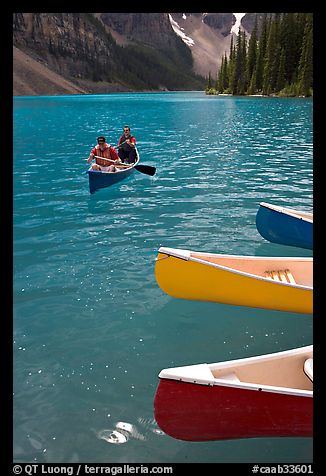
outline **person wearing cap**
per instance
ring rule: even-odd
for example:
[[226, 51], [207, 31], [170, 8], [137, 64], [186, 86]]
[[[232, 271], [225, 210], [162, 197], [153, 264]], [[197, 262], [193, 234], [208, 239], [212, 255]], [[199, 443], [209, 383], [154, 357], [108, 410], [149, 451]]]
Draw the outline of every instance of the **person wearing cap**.
[[131, 164], [136, 162], [136, 151], [135, 147], [136, 145], [136, 141], [135, 137], [131, 135], [130, 131], [130, 127], [126, 125], [123, 129], [123, 133], [119, 140], [118, 145], [118, 150], [119, 148], [118, 154], [123, 163]]
[[[95, 157], [95, 163], [90, 167], [94, 170], [97, 170], [109, 172], [115, 172], [116, 170], [115, 164], [122, 163], [116, 151], [111, 145], [106, 143], [106, 138], [103, 136], [99, 136], [97, 139], [98, 144], [92, 149], [86, 163], [90, 163]], [[110, 160], [103, 160], [108, 159]]]

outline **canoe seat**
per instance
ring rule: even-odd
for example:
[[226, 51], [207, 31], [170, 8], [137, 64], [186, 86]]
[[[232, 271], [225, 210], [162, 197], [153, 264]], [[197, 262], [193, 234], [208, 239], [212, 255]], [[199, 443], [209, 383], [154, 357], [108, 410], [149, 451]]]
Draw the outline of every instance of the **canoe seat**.
[[276, 281], [293, 284], [296, 284], [295, 280], [290, 270], [286, 269], [284, 270], [278, 270], [266, 271], [265, 273], [265, 277], [272, 279]]
[[313, 358], [308, 358], [304, 363], [304, 371], [307, 376], [308, 376], [311, 381], [313, 381]]

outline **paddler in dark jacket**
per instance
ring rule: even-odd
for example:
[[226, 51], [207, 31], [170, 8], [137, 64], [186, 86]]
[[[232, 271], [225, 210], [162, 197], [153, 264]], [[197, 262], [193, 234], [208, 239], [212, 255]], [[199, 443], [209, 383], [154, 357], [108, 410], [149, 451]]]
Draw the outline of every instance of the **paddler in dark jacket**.
[[120, 138], [118, 144], [118, 153], [119, 157], [124, 163], [129, 164], [136, 162], [136, 148], [135, 150], [136, 141], [135, 137], [131, 135], [129, 126], [124, 126], [123, 130], [123, 134]]

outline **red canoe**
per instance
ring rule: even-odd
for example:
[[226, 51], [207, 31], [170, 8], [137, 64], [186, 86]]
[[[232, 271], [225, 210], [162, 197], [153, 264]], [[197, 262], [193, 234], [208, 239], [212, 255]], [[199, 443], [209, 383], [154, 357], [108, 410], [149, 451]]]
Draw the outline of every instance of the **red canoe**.
[[312, 437], [313, 403], [313, 345], [300, 348], [253, 357], [210, 364], [201, 364], [162, 370], [159, 375], [160, 380], [154, 400], [154, 416], [161, 430], [173, 438], [190, 441], [203, 441], [260, 437]]

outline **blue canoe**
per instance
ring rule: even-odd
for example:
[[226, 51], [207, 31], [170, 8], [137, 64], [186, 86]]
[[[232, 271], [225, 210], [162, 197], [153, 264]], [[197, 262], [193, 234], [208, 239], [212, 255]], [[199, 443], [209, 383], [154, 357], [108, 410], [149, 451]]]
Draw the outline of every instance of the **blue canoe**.
[[91, 194], [94, 194], [97, 190], [108, 187], [125, 179], [134, 173], [135, 167], [139, 162], [139, 154], [136, 148], [137, 161], [128, 168], [122, 168], [115, 172], [109, 172], [93, 170], [92, 171], [91, 166], [86, 172], [89, 177], [89, 189]]
[[309, 249], [313, 249], [313, 213], [305, 212], [261, 202], [256, 215], [256, 226], [258, 231], [262, 237], [271, 242], [291, 246], [299, 247]]

